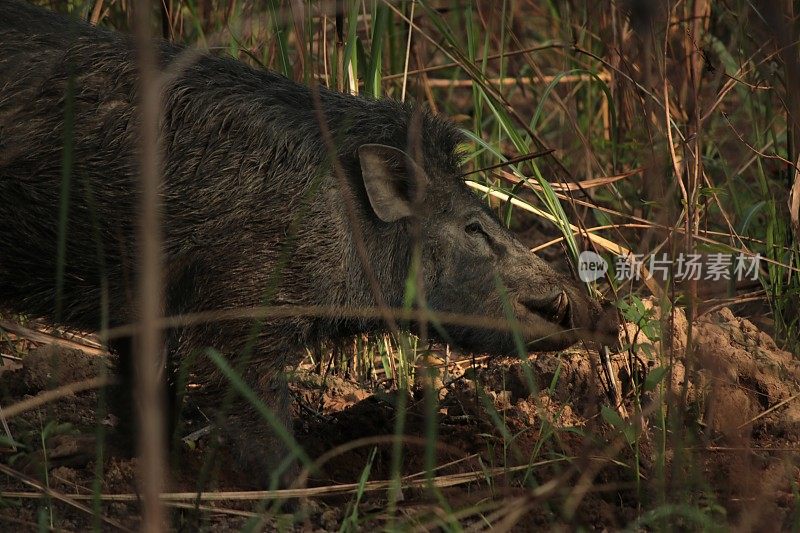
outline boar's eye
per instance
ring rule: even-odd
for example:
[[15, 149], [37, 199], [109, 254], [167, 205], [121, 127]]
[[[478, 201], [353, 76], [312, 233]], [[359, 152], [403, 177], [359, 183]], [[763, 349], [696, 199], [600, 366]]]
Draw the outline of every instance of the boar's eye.
[[475, 221], [469, 223], [465, 228], [466, 233], [471, 236], [483, 238], [488, 242], [490, 242], [490, 237], [479, 222]]

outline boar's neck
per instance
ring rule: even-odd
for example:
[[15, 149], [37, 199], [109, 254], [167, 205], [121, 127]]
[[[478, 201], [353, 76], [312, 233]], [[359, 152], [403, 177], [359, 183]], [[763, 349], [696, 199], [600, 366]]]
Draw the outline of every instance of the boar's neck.
[[[340, 308], [345, 316], [350, 309], [354, 311], [375, 308], [374, 319], [349, 320], [344, 317], [334, 322], [345, 330], [344, 334], [354, 331], [364, 331], [382, 327], [374, 287], [378, 287], [384, 304], [391, 308], [402, 307], [405, 282], [409, 270], [411, 254], [407, 223], [385, 224], [361, 213], [347, 214], [347, 204], [343, 203], [337, 190], [333, 188], [324, 197], [324, 204], [337, 206], [334, 210], [320, 216], [319, 221], [329, 217], [330, 225], [316, 225], [320, 232], [316, 234], [321, 250], [311, 262], [309, 274], [319, 289], [313, 293], [326, 301], [316, 302]], [[359, 236], [364, 254], [368, 260], [367, 269], [359, 253]], [[353, 222], [359, 225], [358, 231], [353, 231]], [[335, 254], [327, 254], [328, 250], [336, 250]], [[374, 284], [370, 282], [370, 276], [374, 277]]]

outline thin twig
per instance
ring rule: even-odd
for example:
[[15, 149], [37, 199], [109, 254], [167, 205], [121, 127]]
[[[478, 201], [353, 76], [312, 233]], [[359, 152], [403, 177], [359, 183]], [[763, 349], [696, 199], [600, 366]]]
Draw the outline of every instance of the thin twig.
[[[401, 101], [405, 102], [408, 74], [408, 69], [410, 57], [410, 53], [413, 30], [413, 25], [409, 24], [408, 31], [408, 37], [406, 45], [406, 49], [402, 80]], [[410, 15], [409, 19], [413, 20], [416, 4], [416, 0], [412, 0]]]
[[5, 418], [10, 419], [18, 415], [41, 406], [58, 399], [76, 394], [80, 392], [101, 388], [113, 383], [113, 380], [105, 377], [95, 377], [71, 383], [46, 391], [40, 393], [32, 397], [13, 404], [4, 410]]
[[789, 398], [784, 400], [769, 408], [747, 421], [739, 425], [736, 429], [741, 429], [746, 426], [750, 424], [772, 412], [796, 399], [800, 397], [800, 393], [797, 393]]
[[[606, 72], [601, 72], [593, 76], [585, 74], [574, 74], [561, 76], [557, 75], [546, 75], [536, 79], [546, 84], [558, 79], [559, 83], [573, 83], [592, 80], [596, 77], [607, 82], [610, 80], [610, 74]], [[457, 79], [457, 80], [437, 78], [429, 78], [428, 81], [432, 87], [443, 87], [447, 88], [456, 87], [472, 87], [475, 83], [475, 79]], [[501, 86], [516, 85], [521, 84], [522, 78], [516, 77], [506, 77], [504, 78], [486, 78], [483, 82], [488, 84]]]
[[[96, 495], [65, 495], [60, 492], [45, 486], [38, 481], [20, 472], [0, 463], [0, 471], [8, 476], [19, 480], [23, 483], [37, 490], [37, 493], [18, 493], [25, 494], [16, 497], [40, 498], [44, 495], [62, 502], [83, 512], [91, 516], [95, 515], [91, 509], [75, 500], [92, 500]], [[104, 522], [122, 531], [128, 532], [132, 531], [119, 522], [100, 514], [99, 518]]]
[[20, 337], [25, 338], [36, 343], [48, 344], [60, 346], [66, 348], [79, 350], [91, 355], [100, 356], [108, 355], [107, 351], [100, 348], [83, 343], [27, 328], [9, 320], [0, 319], [0, 329], [8, 331]]
[[760, 157], [779, 161], [794, 169], [796, 173], [800, 173], [800, 168], [794, 163], [776, 154], [768, 154], [760, 151], [745, 140], [742, 136], [736, 129], [730, 121], [726, 112], [720, 112], [730, 128], [740, 141], [749, 149]]

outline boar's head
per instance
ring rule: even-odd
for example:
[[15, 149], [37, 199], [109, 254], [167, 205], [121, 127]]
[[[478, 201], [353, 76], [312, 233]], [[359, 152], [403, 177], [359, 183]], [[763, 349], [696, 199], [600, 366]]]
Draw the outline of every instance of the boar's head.
[[[520, 337], [528, 349], [540, 350], [561, 349], [583, 338], [591, 337], [611, 344], [616, 336], [616, 314], [610, 309], [603, 310], [599, 304], [587, 295], [585, 289], [528, 250], [468, 188], [459, 175], [457, 153], [442, 157], [440, 150], [421, 148], [419, 157], [411, 157], [408, 150], [382, 144], [363, 144], [357, 150], [366, 199], [364, 208], [371, 209], [385, 239], [401, 239], [419, 244], [424, 293], [427, 306], [434, 311], [462, 314], [489, 319], [496, 323], [511, 318], [511, 323], [516, 322], [517, 333], [477, 324], [444, 325], [444, 339], [468, 350], [491, 353], [515, 353]], [[402, 304], [402, 299], [396, 295], [392, 305]]]

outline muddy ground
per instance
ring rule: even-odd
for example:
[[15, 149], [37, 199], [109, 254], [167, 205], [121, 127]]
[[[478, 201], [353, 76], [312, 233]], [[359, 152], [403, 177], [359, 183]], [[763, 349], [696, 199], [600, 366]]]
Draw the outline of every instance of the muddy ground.
[[[505, 526], [520, 531], [552, 527], [596, 529], [674, 525], [686, 529], [735, 526], [747, 530], [791, 529], [798, 526], [798, 458], [800, 454], [800, 363], [752, 324], [724, 309], [700, 318], [691, 330], [691, 350], [687, 350], [687, 324], [679, 312], [663, 322], [670, 335], [662, 342], [649, 341], [638, 331], [639, 353], [613, 355], [605, 366], [597, 352], [580, 346], [558, 354], [536, 354], [525, 360], [437, 355], [426, 362], [435, 369], [428, 384], [402, 396], [386, 381], [368, 387], [342, 377], [301, 369], [293, 377], [297, 437], [312, 459], [327, 459], [295, 496], [279, 508], [263, 500], [263, 494], [244, 492], [254, 473], [236, 471], [223, 449], [212, 467], [203, 470], [215, 442], [200, 414], [187, 415], [185, 427], [167, 490], [173, 493], [196, 491], [201, 477], [210, 499], [200, 502], [178, 495], [168, 502], [175, 529], [216, 531], [239, 530], [247, 524], [296, 530], [367, 529], [391, 525], [427, 529], [449, 524], [482, 529]], [[0, 450], [0, 521], [2, 529], [36, 530], [136, 529], [141, 514], [136, 498], [136, 460], [126, 456], [113, 434], [118, 421], [103, 411], [103, 394], [93, 387], [109, 366], [108, 358], [6, 335], [27, 352], [20, 361], [4, 360], [0, 382], [10, 435], [20, 444], [15, 451], [6, 438]], [[383, 481], [391, 478], [394, 458], [392, 440], [399, 412], [405, 413], [399, 490], [392, 492]], [[34, 401], [47, 391], [75, 381], [89, 389], [61, 397], [17, 414], [19, 402]], [[425, 466], [438, 465], [433, 477], [425, 479]], [[351, 484], [369, 480], [357, 496]], [[637, 336], [637, 327], [628, 325], [630, 336]], [[398, 503], [389, 508], [390, 492]], [[106, 442], [100, 457], [97, 442]]]

